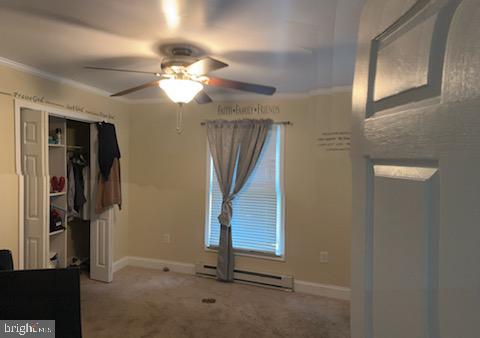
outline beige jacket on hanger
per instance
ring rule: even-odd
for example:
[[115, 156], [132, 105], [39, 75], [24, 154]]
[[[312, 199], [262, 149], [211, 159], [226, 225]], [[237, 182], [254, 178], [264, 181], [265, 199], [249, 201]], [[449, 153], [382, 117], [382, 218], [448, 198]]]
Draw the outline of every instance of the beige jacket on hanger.
[[121, 188], [121, 184], [120, 163], [118, 158], [115, 158], [113, 161], [108, 180], [106, 182], [101, 174], [99, 174], [98, 179], [98, 185], [96, 203], [96, 213], [99, 214], [103, 212], [108, 208], [116, 204], [121, 208], [122, 199]]

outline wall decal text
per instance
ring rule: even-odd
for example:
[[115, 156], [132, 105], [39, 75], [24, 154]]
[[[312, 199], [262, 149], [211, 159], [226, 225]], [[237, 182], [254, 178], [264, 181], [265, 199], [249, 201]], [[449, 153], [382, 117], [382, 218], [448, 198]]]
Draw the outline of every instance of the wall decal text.
[[42, 104], [52, 106], [56, 108], [61, 108], [77, 112], [86, 113], [92, 115], [98, 116], [109, 119], [113, 119], [115, 118], [112, 114], [103, 112], [96, 112], [88, 109], [81, 105], [75, 104], [65, 104], [49, 100], [49, 99], [44, 96], [31, 95], [17, 91], [12, 92], [12, 93], [0, 91], [0, 95], [10, 96], [16, 99], [20, 99], [34, 103]]
[[220, 115], [230, 116], [233, 115], [257, 115], [276, 114], [280, 113], [280, 108], [278, 105], [258, 104], [243, 105], [235, 104], [229, 104], [225, 105], [219, 104], [217, 107], [217, 114]]
[[325, 132], [321, 133], [321, 136], [317, 138], [317, 146], [322, 150], [330, 152], [346, 151], [350, 150], [351, 139], [350, 132], [346, 131], [333, 131], [331, 132]]

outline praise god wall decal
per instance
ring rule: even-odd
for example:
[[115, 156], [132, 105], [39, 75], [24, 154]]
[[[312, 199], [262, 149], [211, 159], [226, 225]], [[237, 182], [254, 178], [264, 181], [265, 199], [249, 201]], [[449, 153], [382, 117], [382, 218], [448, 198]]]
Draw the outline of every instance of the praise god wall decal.
[[100, 112], [96, 112], [88, 109], [81, 105], [77, 104], [72, 104], [68, 103], [64, 104], [50, 100], [44, 96], [32, 95], [24, 93], [17, 91], [12, 92], [12, 93], [0, 91], [0, 95], [10, 96], [16, 99], [22, 100], [45, 105], [66, 109], [72, 111], [84, 113], [102, 117], [108, 119], [114, 119], [113, 115], [109, 113]]

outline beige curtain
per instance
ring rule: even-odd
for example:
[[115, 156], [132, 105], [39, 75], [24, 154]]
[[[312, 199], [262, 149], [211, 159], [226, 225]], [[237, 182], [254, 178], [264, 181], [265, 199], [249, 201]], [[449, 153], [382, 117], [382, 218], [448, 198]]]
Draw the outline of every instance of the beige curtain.
[[218, 217], [220, 224], [220, 236], [217, 267], [217, 279], [224, 281], [233, 281], [234, 261], [232, 241], [231, 221], [233, 216], [232, 201], [246, 183], [260, 156], [269, 130], [273, 122], [272, 120], [237, 120], [233, 121], [218, 120], [207, 122], [207, 136], [215, 170], [222, 195], [222, 202], [221, 213]]

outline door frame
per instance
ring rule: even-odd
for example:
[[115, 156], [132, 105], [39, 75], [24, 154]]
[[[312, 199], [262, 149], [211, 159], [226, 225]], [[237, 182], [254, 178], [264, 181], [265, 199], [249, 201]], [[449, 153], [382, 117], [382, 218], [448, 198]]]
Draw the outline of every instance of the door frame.
[[[21, 116], [21, 110], [24, 108], [35, 110], [44, 111], [51, 115], [62, 117], [68, 119], [90, 123], [100, 122], [102, 121], [111, 122], [105, 117], [97, 116], [92, 114], [65, 109], [56, 108], [49, 105], [41, 104], [19, 99], [14, 99], [14, 103], [15, 145], [15, 163], [16, 173], [19, 179], [18, 182], [18, 191], [19, 189], [18, 200], [19, 209], [18, 216], [18, 237], [18, 267], [20, 270], [24, 269], [25, 250], [24, 239], [25, 232], [24, 223], [24, 176], [22, 172], [21, 159], [21, 124], [20, 120]], [[112, 234], [110, 233], [109, 236], [105, 236], [105, 239], [111, 238]], [[110, 227], [110, 231], [111, 233], [113, 227]], [[113, 223], [113, 218], [111, 220]]]

